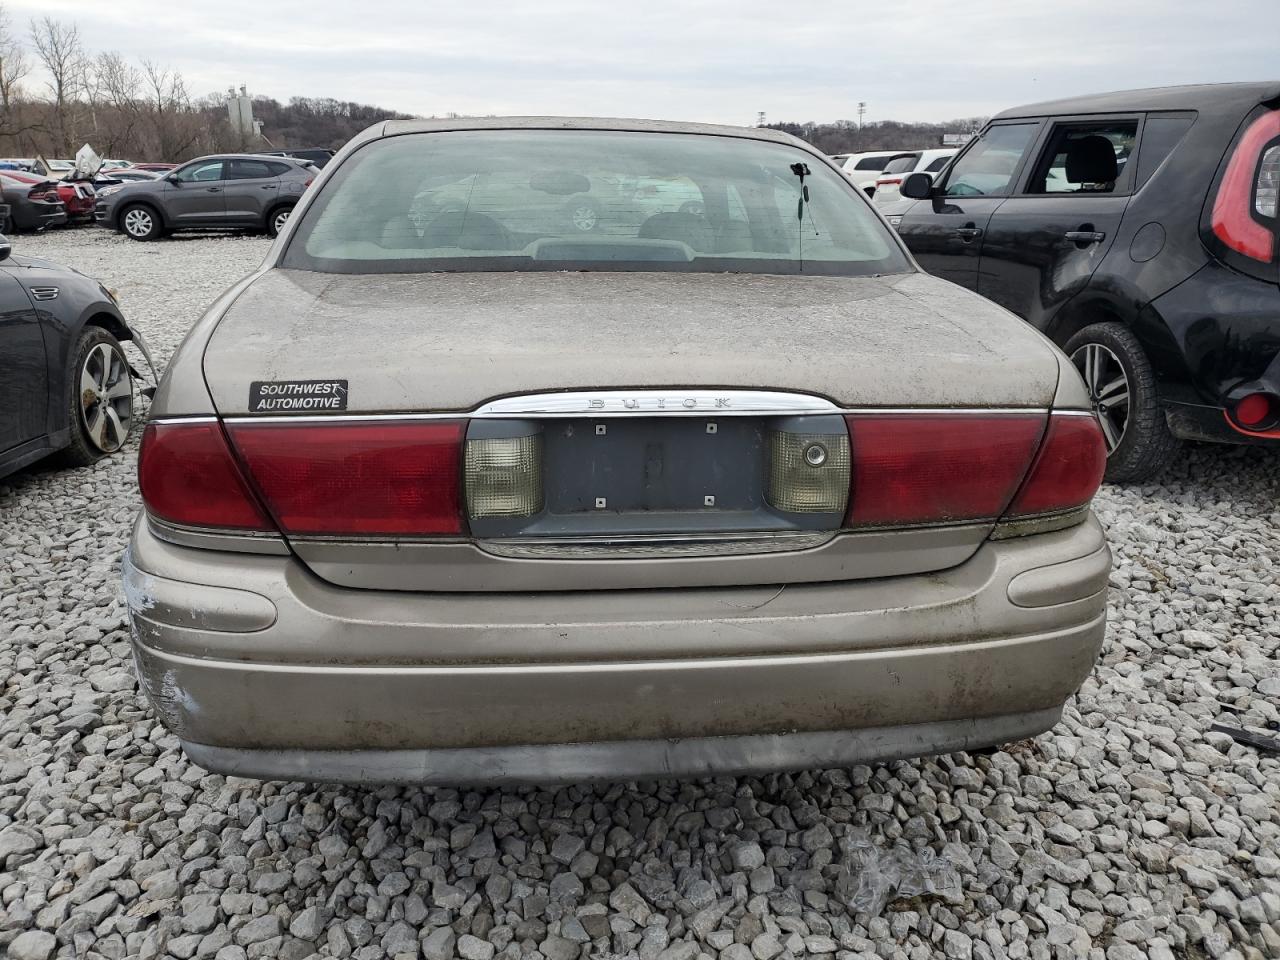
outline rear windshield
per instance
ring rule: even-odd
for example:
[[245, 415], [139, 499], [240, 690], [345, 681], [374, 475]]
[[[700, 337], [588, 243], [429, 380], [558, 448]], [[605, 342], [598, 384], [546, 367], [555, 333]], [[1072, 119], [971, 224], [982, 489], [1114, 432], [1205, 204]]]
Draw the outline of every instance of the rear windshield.
[[889, 162], [882, 172], [886, 174], [902, 173], [913, 170], [919, 159], [917, 156], [903, 156], [895, 159]]
[[855, 165], [854, 169], [860, 171], [870, 170], [875, 171], [883, 170], [885, 165], [893, 155], [889, 154], [879, 155], [861, 158]]
[[285, 267], [335, 273], [558, 270], [622, 270], [862, 275], [906, 272], [911, 269], [889, 232], [847, 179], [808, 153], [788, 146], [735, 137], [627, 132], [490, 130], [401, 135], [371, 142], [344, 161], [300, 219], [281, 262]]

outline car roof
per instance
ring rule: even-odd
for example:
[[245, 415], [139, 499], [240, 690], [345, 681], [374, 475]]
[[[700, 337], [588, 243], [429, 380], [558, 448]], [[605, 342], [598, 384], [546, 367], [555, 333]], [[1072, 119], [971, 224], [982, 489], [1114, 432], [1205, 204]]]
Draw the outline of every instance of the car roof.
[[423, 132], [440, 132], [474, 130], [589, 130], [689, 134], [738, 137], [779, 143], [792, 146], [801, 145], [812, 152], [819, 152], [803, 141], [787, 133], [769, 128], [733, 126], [707, 123], [615, 118], [557, 117], [484, 117], [478, 118], [392, 120], [383, 122], [380, 134], [386, 136]]
[[1280, 81], [1186, 85], [1117, 91], [1029, 104], [1009, 109], [995, 115], [992, 120], [1074, 114], [1097, 114], [1160, 110], [1198, 110], [1212, 108], [1238, 107], [1243, 110], [1280, 97]]

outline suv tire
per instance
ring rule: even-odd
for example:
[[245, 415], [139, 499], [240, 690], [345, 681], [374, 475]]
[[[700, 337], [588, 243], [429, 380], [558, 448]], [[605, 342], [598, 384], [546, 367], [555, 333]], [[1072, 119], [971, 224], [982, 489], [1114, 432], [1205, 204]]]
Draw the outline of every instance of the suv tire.
[[58, 455], [58, 460], [66, 466], [76, 467], [87, 466], [121, 449], [127, 441], [133, 418], [133, 395], [131, 371], [120, 344], [110, 332], [98, 326], [85, 326], [77, 337], [72, 351], [69, 380], [64, 401], [70, 430], [70, 442]]
[[164, 227], [157, 212], [149, 205], [136, 203], [125, 207], [121, 212], [118, 220], [121, 231], [133, 240], [146, 241], [159, 239], [164, 233]]
[[268, 213], [265, 227], [265, 231], [268, 236], [273, 238], [277, 236], [294, 209], [292, 204], [284, 204], [271, 209]]
[[1138, 339], [1129, 328], [1119, 322], [1102, 322], [1085, 327], [1068, 340], [1064, 350], [1082, 375], [1107, 440], [1108, 455], [1105, 479], [1112, 482], [1126, 482], [1146, 480], [1162, 471], [1178, 451], [1180, 444], [1169, 429], [1150, 362]]

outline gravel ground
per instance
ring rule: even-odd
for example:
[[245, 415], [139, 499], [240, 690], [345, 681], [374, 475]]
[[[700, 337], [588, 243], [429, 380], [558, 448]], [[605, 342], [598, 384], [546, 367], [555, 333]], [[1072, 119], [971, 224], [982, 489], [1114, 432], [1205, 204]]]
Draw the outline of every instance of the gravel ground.
[[[1277, 719], [1280, 700], [1280, 457], [1239, 449], [1197, 447], [1157, 485], [1104, 490], [1097, 503], [1116, 552], [1109, 640], [1096, 670], [1053, 733], [996, 752], [771, 777], [497, 790], [311, 788], [214, 777], [188, 763], [139, 698], [133, 678], [118, 564], [137, 502], [133, 448], [92, 470], [30, 470], [0, 482], [0, 947], [16, 960], [51, 957], [418, 957], [601, 957], [761, 959], [805, 955], [980, 958], [1280, 957], [1280, 762], [1208, 731], [1214, 719], [1260, 727]], [[17, 250], [51, 257], [108, 282], [163, 361], [214, 294], [256, 264], [268, 245], [260, 238], [196, 238], [141, 246], [96, 229], [19, 239]], [[846, 864], [905, 844], [937, 853], [959, 878], [951, 890], [894, 898], [878, 916], [849, 911]]]

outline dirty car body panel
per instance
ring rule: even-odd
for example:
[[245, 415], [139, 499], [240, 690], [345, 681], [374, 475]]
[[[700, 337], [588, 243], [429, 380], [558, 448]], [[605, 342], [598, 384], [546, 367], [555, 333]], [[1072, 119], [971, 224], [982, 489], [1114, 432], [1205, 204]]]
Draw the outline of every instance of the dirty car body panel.
[[[1047, 339], [976, 295], [922, 274], [862, 196], [820, 153], [776, 132], [648, 121], [523, 120], [388, 122], [352, 141], [318, 178], [259, 271], [218, 299], [178, 351], [155, 398], [139, 465], [144, 504], [123, 566], [140, 676], [158, 716], [206, 768], [248, 776], [365, 782], [484, 782], [707, 774], [845, 764], [1006, 743], [1050, 728], [1091, 667], [1103, 638], [1109, 550], [1087, 507], [1106, 459], [1079, 377]], [[572, 198], [607, 180], [598, 220], [564, 226], [557, 198], [524, 207], [484, 188], [490, 174], [509, 180], [518, 162], [533, 191]], [[410, 220], [412, 198], [438, 189], [471, 197], [471, 206]]]

